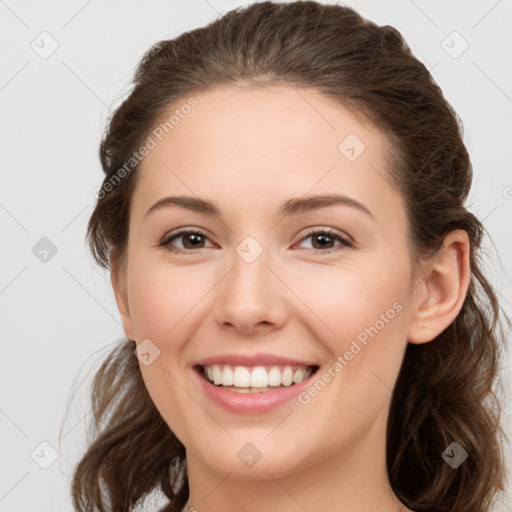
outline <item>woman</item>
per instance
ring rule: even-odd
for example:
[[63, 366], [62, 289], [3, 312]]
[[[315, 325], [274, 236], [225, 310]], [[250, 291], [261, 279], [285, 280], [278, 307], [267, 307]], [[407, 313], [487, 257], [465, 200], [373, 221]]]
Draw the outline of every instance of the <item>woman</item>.
[[136, 72], [133, 91], [112, 116], [99, 152], [105, 176], [88, 229], [89, 244], [98, 263], [109, 270], [127, 341], [114, 349], [96, 374], [92, 390], [95, 438], [75, 470], [72, 491], [76, 510], [132, 511], [151, 491], [162, 490], [167, 500], [161, 511], [371, 511], [488, 511], [504, 480], [499, 408], [495, 393], [501, 338], [498, 301], [478, 262], [483, 225], [463, 206], [471, 184], [472, 170], [457, 116], [426, 69], [412, 54], [399, 33], [390, 26], [379, 27], [347, 7], [305, 2], [282, 4], [264, 2], [226, 14], [209, 25], [155, 45], [145, 55]]

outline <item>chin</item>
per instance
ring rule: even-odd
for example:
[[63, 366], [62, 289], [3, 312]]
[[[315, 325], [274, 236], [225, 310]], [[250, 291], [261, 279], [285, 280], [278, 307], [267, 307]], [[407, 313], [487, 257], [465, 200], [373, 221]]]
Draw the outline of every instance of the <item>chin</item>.
[[[271, 478], [278, 478], [290, 475], [313, 465], [313, 461], [306, 461], [304, 446], [299, 449], [297, 443], [291, 441], [288, 446], [271, 442], [243, 441], [231, 439], [229, 443], [216, 445], [216, 449], [206, 452], [202, 446], [195, 452], [202, 454], [209, 453], [208, 457], [201, 457], [203, 463], [219, 473], [230, 474], [230, 478], [238, 478], [244, 480], [267, 480]], [[267, 430], [263, 436], [269, 435]]]

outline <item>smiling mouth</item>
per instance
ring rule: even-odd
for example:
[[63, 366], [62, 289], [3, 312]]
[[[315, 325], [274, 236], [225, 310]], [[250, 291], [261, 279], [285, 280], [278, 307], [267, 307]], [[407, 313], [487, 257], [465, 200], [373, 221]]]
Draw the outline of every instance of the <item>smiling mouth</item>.
[[227, 390], [239, 393], [258, 393], [267, 392], [293, 386], [302, 382], [307, 379], [318, 370], [319, 366], [285, 365], [261, 366], [236, 366], [225, 364], [214, 364], [195, 367], [204, 379], [216, 386], [221, 387]]

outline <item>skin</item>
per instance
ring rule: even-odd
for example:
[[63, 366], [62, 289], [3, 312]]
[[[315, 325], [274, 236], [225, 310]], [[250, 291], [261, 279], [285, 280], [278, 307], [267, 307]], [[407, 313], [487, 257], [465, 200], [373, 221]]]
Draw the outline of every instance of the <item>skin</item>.
[[[194, 95], [199, 104], [147, 155], [132, 199], [128, 246], [123, 262], [112, 259], [112, 282], [126, 337], [139, 344], [148, 337], [161, 353], [150, 365], [139, 364], [148, 392], [167, 424], [186, 447], [191, 507], [200, 512], [275, 510], [285, 512], [314, 511], [408, 511], [391, 490], [385, 464], [385, 432], [392, 391], [408, 343], [429, 343], [453, 321], [462, 305], [470, 280], [467, 233], [459, 230], [447, 234], [443, 249], [434, 259], [424, 262], [413, 275], [404, 204], [386, 172], [386, 137], [378, 128], [316, 91], [285, 86], [259, 87], [224, 85]], [[353, 340], [397, 302], [403, 307], [306, 406], [295, 399], [268, 413], [238, 414], [224, 410], [205, 396], [191, 368], [198, 360], [220, 354], [265, 352], [313, 362], [320, 366], [319, 376], [348, 350]], [[280, 218], [278, 205], [294, 196], [341, 193], [366, 205], [373, 217], [347, 205], [335, 205]], [[171, 206], [144, 215], [157, 200], [175, 194], [212, 200], [222, 212], [222, 219]], [[207, 235], [195, 249], [187, 237], [176, 238], [171, 244], [189, 253], [174, 253], [158, 245], [161, 239], [179, 228], [201, 229]], [[350, 248], [331, 238], [329, 255], [311, 232], [329, 227], [356, 243]], [[251, 264], [238, 255], [235, 248], [249, 235], [263, 247], [263, 253]], [[353, 162], [337, 149], [348, 134], [356, 134], [366, 148]], [[236, 454], [249, 441], [263, 454], [255, 465], [246, 468]]]

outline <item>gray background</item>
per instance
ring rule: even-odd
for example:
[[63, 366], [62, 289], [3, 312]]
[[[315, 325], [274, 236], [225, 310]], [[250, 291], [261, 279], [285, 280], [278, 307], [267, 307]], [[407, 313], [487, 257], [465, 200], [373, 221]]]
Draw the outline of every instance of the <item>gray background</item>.
[[[84, 243], [86, 225], [94, 204], [93, 190], [101, 184], [102, 174], [96, 152], [106, 119], [128, 91], [130, 78], [141, 55], [157, 40], [171, 38], [187, 30], [205, 24], [231, 8], [248, 3], [223, 0], [159, 1], [30, 1], [0, 0], [0, 40], [2, 55], [0, 71], [1, 133], [0, 218], [2, 226], [0, 293], [1, 306], [0, 401], [1, 455], [0, 512], [37, 510], [43, 512], [72, 510], [69, 494], [70, 474], [85, 443], [84, 426], [88, 416], [87, 387], [90, 371], [123, 334], [108, 275], [95, 266]], [[344, 2], [379, 24], [391, 24], [400, 30], [417, 57], [425, 63], [464, 122], [464, 138], [472, 158], [476, 178], [467, 205], [484, 223], [491, 240], [486, 234], [484, 261], [508, 315], [512, 308], [510, 219], [512, 211], [512, 58], [512, 2], [504, 0], [442, 1], [411, 0], [361, 1]], [[75, 377], [78, 391], [62, 430], [63, 440], [59, 446], [59, 432]], [[505, 427], [512, 436], [510, 393], [503, 397]], [[512, 511], [511, 483], [506, 497], [496, 505], [495, 512]], [[509, 350], [502, 364], [505, 377], [510, 377], [511, 358]], [[509, 444], [506, 448], [509, 467], [512, 457]], [[53, 44], [59, 47], [48, 56]]]

